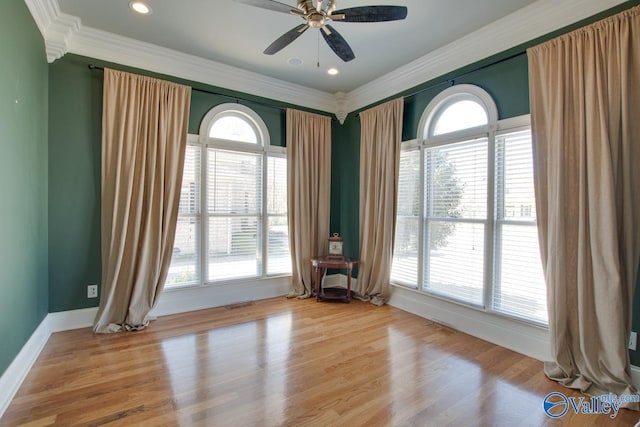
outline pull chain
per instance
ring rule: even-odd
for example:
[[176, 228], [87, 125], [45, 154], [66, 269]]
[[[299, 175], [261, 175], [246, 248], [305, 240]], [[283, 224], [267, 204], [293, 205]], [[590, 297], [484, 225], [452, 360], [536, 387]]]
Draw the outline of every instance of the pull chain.
[[317, 40], [317, 68], [320, 68], [320, 63], [319, 59], [320, 51], [320, 31], [322, 31], [322, 29], [318, 29]]

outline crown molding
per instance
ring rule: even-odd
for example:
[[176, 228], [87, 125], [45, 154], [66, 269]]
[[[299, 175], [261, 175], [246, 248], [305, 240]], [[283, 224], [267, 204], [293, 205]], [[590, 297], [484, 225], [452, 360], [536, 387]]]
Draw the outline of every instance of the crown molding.
[[540, 0], [368, 83], [361, 86], [346, 94], [341, 92], [333, 94], [280, 80], [242, 69], [92, 28], [83, 26], [79, 18], [61, 13], [57, 0], [24, 0], [45, 40], [48, 61], [52, 62], [68, 52], [173, 76], [335, 114], [342, 124], [347, 114], [397, 94], [455, 70], [532, 40], [625, 2], [624, 0]]
[[253, 72], [136, 40], [111, 33], [83, 26], [79, 18], [61, 13], [57, 0], [24, 0], [28, 7], [45, 41], [48, 62], [52, 62], [67, 53], [71, 53], [173, 76], [206, 84], [322, 111], [334, 113], [336, 104], [333, 94], [269, 77]]
[[528, 6], [502, 18], [428, 54], [366, 84], [346, 94], [346, 111], [352, 112], [417, 86], [428, 81], [557, 30], [625, 2], [625, 0], [540, 0]]
[[190, 80], [288, 103], [327, 112], [334, 112], [335, 102], [332, 94], [266, 76], [239, 68], [161, 47], [111, 33], [87, 27], [82, 27], [68, 39], [68, 52]]
[[67, 43], [69, 38], [81, 28], [81, 22], [79, 18], [69, 15], [61, 13], [58, 5], [57, 0], [24, 0], [32, 16], [44, 39], [48, 63], [50, 63], [62, 57], [67, 51]]

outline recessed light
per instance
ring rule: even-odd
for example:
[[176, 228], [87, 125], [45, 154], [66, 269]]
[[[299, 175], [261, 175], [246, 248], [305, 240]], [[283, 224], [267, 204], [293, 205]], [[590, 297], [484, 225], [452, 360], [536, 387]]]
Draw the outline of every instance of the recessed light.
[[333, 67], [331, 69], [330, 67], [327, 71], [328, 74], [334, 76], [338, 74], [339, 72], [339, 70], [337, 68]]
[[151, 12], [151, 8], [145, 2], [141, 1], [131, 1], [129, 4], [130, 8], [137, 13], [144, 15], [150, 14]]
[[304, 61], [301, 58], [297, 57], [293, 57], [288, 59], [288, 64], [293, 66], [297, 66], [302, 65]]

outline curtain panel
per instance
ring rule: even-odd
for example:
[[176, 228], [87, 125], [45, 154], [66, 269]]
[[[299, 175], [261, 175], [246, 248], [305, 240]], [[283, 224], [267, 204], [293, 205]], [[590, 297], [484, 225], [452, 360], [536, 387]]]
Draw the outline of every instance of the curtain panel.
[[389, 288], [392, 260], [395, 227], [401, 139], [404, 102], [403, 98], [398, 98], [360, 113], [361, 123], [360, 166], [360, 189], [359, 208], [360, 212], [359, 249], [359, 259], [358, 278], [355, 291], [358, 297], [378, 305], [386, 303], [389, 297]]
[[[548, 290], [549, 323], [553, 361], [545, 364], [546, 376], [568, 386], [592, 395], [636, 393], [631, 384], [627, 345], [631, 327], [633, 295], [640, 256], [640, 167], [640, 121], [638, 115], [640, 104], [640, 8], [636, 7], [528, 50], [532, 128], [534, 139], [535, 185], [540, 247]], [[638, 410], [637, 403], [626, 405]]]
[[324, 254], [329, 233], [330, 188], [331, 180], [331, 117], [290, 109], [286, 111], [286, 134], [289, 238], [292, 262], [292, 287], [288, 297], [310, 298], [313, 287], [310, 258]]
[[100, 305], [94, 324], [94, 332], [99, 333], [115, 332], [143, 328], [148, 324], [148, 313], [154, 307], [163, 288], [172, 254], [178, 211], [187, 135], [191, 88], [169, 82], [109, 69], [105, 69], [103, 93], [101, 211], [102, 269], [102, 284]]

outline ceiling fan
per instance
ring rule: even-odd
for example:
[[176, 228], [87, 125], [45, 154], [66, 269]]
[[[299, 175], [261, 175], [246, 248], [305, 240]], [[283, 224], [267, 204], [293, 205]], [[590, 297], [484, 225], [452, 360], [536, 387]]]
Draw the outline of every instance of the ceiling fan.
[[298, 16], [305, 20], [305, 23], [299, 25], [281, 36], [265, 49], [264, 54], [273, 55], [294, 41], [310, 27], [319, 29], [324, 39], [337, 56], [346, 62], [353, 60], [355, 56], [351, 48], [344, 38], [327, 22], [331, 21], [352, 22], [380, 22], [406, 19], [407, 13], [407, 8], [403, 6], [365, 6], [336, 10], [336, 0], [316, 0], [316, 6], [312, 0], [297, 0], [297, 6], [294, 8], [286, 4], [273, 0], [235, 0], [239, 2], [264, 9], [281, 12]]

